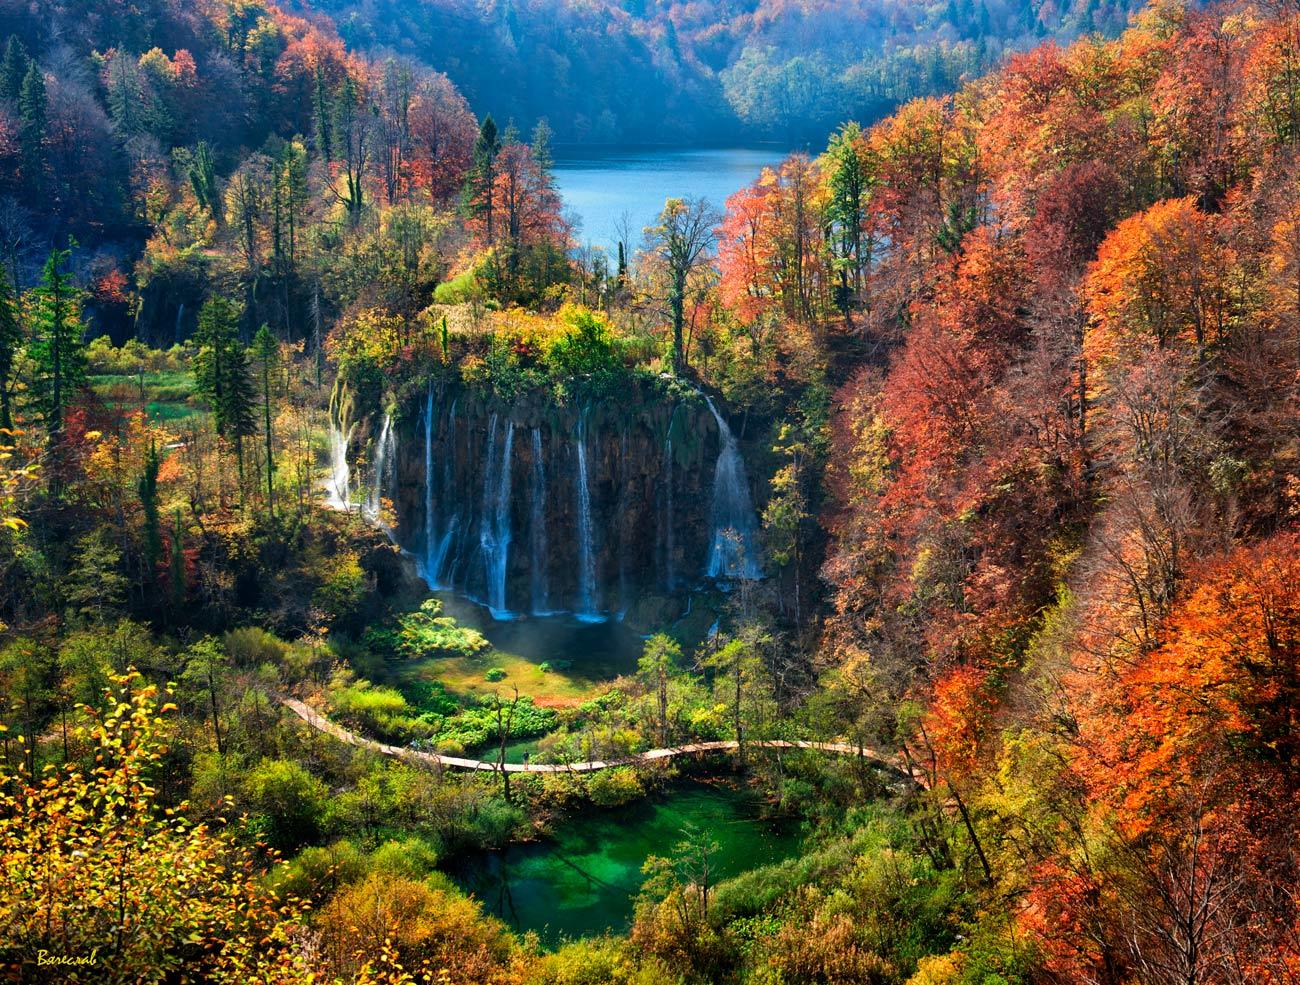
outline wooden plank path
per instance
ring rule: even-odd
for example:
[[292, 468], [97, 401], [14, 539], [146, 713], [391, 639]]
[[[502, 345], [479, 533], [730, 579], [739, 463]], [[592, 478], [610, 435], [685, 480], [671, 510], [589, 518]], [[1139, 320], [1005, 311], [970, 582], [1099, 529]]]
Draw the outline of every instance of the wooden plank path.
[[[586, 761], [566, 764], [512, 763], [503, 764], [415, 750], [383, 743], [360, 736], [329, 720], [299, 699], [281, 696], [276, 699], [310, 726], [345, 743], [383, 755], [419, 765], [490, 772], [553, 774], [590, 772], [615, 767], [670, 759], [677, 756], [738, 749], [741, 744], [736, 740], [708, 741], [652, 750], [619, 759]], [[915, 783], [917, 778], [909, 776], [896, 760], [882, 755], [867, 747], [860, 748], [848, 743], [795, 740], [751, 740], [745, 743], [747, 748], [775, 748], [809, 750], [841, 755], [861, 756]]]

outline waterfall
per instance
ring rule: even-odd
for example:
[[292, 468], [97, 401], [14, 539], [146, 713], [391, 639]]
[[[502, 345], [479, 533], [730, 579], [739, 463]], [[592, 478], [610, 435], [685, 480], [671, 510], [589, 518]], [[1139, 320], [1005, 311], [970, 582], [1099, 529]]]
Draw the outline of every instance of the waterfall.
[[544, 615], [549, 613], [549, 582], [547, 570], [547, 542], [545, 522], [546, 476], [541, 433], [540, 428], [533, 428], [532, 433], [531, 511], [530, 533], [531, 537], [531, 587], [532, 591], [531, 610], [534, 615]]
[[[449, 587], [453, 584], [457, 558], [449, 557], [452, 546], [456, 542], [460, 527], [460, 515], [458, 511], [451, 514], [446, 520], [443, 534], [430, 564], [431, 574], [437, 587]], [[445, 514], [454, 502], [459, 502], [453, 494], [453, 485], [458, 447], [456, 437], [457, 399], [453, 399], [449, 413], [446, 434], [447, 449], [443, 455], [442, 496], [442, 506]]]
[[511, 462], [514, 425], [512, 421], [507, 421], [500, 455], [496, 454], [495, 448], [498, 420], [495, 412], [491, 417], [488, 435], [487, 464], [484, 476], [483, 507], [480, 522], [480, 544], [485, 572], [489, 607], [494, 618], [499, 620], [512, 618], [506, 604], [506, 581], [509, 546], [511, 538], [510, 513]]
[[436, 582], [437, 572], [431, 568], [435, 545], [434, 517], [433, 460], [433, 419], [434, 399], [433, 386], [431, 381], [428, 386], [424, 416], [424, 530], [425, 538], [424, 569], [425, 579], [432, 585]]
[[180, 301], [178, 307], [174, 329], [174, 336], [173, 340], [174, 344], [178, 344], [182, 341], [183, 322], [185, 307], [184, 301]]
[[391, 493], [395, 473], [396, 439], [392, 424], [391, 414], [386, 414], [375, 448], [372, 484], [365, 506], [365, 515], [370, 521], [382, 523], [383, 498], [385, 493]]
[[596, 580], [589, 481], [585, 442], [585, 416], [580, 418], [576, 440], [576, 455], [578, 467], [577, 490], [579, 549], [579, 603], [577, 617], [585, 621], [597, 621], [601, 618], [596, 607]]
[[347, 458], [348, 449], [355, 425], [350, 426], [346, 431], [331, 417], [329, 426], [330, 458], [330, 478], [327, 485], [327, 504], [332, 508], [348, 511], [351, 507], [350, 468]]
[[752, 503], [745, 467], [736, 441], [729, 427], [708, 396], [705, 400], [719, 428], [721, 446], [715, 469], [712, 509], [713, 539], [706, 573], [714, 579], [737, 578], [762, 578], [762, 569], [758, 554], [757, 533], [757, 520]]

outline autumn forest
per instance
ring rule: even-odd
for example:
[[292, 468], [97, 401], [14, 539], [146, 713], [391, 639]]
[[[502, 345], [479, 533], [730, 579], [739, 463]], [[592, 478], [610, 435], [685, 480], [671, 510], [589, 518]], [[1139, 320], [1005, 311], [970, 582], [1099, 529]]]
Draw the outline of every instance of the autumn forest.
[[0, 0], [0, 977], [13, 982], [463, 985], [1300, 985], [1300, 8], [1284, 3], [718, 0]]

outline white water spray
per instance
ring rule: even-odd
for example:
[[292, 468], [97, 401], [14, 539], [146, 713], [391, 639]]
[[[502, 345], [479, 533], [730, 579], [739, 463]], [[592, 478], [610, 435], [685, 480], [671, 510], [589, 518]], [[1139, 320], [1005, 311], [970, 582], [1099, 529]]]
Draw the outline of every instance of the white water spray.
[[577, 617], [585, 621], [598, 621], [601, 617], [596, 607], [596, 581], [590, 493], [585, 442], [586, 423], [585, 416], [580, 419], [576, 442], [576, 455], [578, 467], [577, 485], [579, 552], [579, 605]]
[[514, 426], [513, 421], [507, 421], [499, 458], [495, 451], [496, 433], [498, 429], [497, 414], [491, 416], [488, 438], [488, 453], [484, 484], [483, 507], [480, 523], [480, 544], [486, 577], [489, 608], [494, 618], [500, 620], [513, 618], [507, 606], [506, 578], [511, 537], [510, 516], [511, 464]]
[[712, 509], [713, 537], [707, 569], [708, 576], [715, 579], [741, 578], [754, 579], [763, 577], [757, 542], [757, 519], [752, 503], [747, 476], [738, 445], [728, 425], [707, 395], [706, 401], [719, 429], [721, 446], [715, 469]]
[[395, 476], [396, 440], [391, 414], [386, 414], [375, 448], [372, 482], [365, 505], [365, 515], [368, 520], [382, 525], [383, 500], [386, 494], [391, 495]]

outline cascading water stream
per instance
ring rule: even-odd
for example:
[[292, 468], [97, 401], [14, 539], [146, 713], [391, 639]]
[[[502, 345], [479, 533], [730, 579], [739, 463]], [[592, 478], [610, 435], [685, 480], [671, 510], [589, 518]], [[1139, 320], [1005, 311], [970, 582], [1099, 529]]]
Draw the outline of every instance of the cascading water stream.
[[[450, 587], [453, 583], [454, 571], [448, 569], [449, 554], [458, 534], [460, 526], [460, 512], [453, 512], [445, 521], [443, 532], [429, 564], [433, 587], [438, 588]], [[453, 482], [458, 445], [456, 439], [457, 399], [453, 399], [448, 418], [446, 441], [448, 448], [443, 457], [442, 494], [442, 506], [445, 514], [453, 501], [458, 502], [453, 493]], [[454, 558], [451, 565], [454, 569]]]
[[546, 491], [546, 475], [541, 432], [539, 427], [532, 430], [531, 510], [530, 525], [531, 553], [531, 611], [533, 615], [550, 615], [549, 598], [549, 582], [547, 566], [547, 539], [545, 521]]
[[424, 516], [425, 547], [423, 564], [425, 580], [432, 586], [435, 582], [437, 573], [431, 567], [435, 546], [434, 516], [433, 459], [433, 419], [434, 399], [433, 386], [431, 382], [428, 387], [424, 415]]
[[762, 568], [758, 552], [757, 535], [757, 519], [752, 503], [747, 476], [738, 445], [728, 425], [707, 395], [705, 399], [719, 429], [721, 446], [715, 469], [712, 508], [713, 537], [707, 568], [708, 576], [715, 579], [744, 578], [753, 579], [762, 578]]
[[586, 415], [580, 418], [576, 440], [576, 455], [578, 470], [576, 486], [577, 491], [579, 550], [579, 603], [577, 617], [585, 621], [598, 621], [602, 618], [597, 609], [595, 561], [593, 546], [593, 526], [586, 449]]
[[330, 478], [327, 488], [327, 505], [332, 508], [347, 511], [351, 509], [350, 467], [347, 458], [348, 449], [355, 425], [348, 427], [346, 432], [331, 417], [329, 429], [330, 455]]
[[500, 454], [496, 455], [495, 448], [498, 420], [495, 412], [491, 417], [488, 435], [487, 464], [484, 481], [483, 506], [480, 522], [480, 544], [486, 580], [488, 605], [494, 618], [501, 620], [513, 618], [507, 606], [507, 577], [509, 547], [511, 539], [511, 465], [514, 425], [512, 421], [507, 421]]
[[396, 440], [391, 414], [386, 414], [375, 448], [375, 452], [372, 482], [365, 505], [365, 515], [370, 521], [382, 524], [382, 511], [384, 494], [391, 493], [395, 472]]

